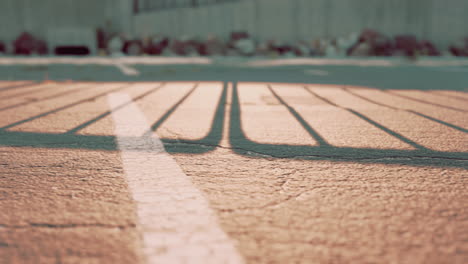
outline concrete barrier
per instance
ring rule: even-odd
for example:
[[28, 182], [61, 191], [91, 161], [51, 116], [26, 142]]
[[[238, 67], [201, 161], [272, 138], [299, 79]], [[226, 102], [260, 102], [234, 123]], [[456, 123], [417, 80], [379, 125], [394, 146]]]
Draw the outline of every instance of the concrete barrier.
[[468, 1], [464, 0], [388, 0], [382, 1], [368, 0], [243, 0], [237, 2], [191, 8], [168, 9], [159, 11], [147, 12], [142, 12], [134, 17], [134, 30], [137, 35], [161, 33], [171, 36], [188, 34], [193, 35], [205, 35], [212, 32], [226, 37], [233, 30], [247, 30], [261, 40], [266, 40], [272, 38], [291, 40], [309, 40], [319, 37], [337, 37], [360, 31], [365, 28], [372, 28], [389, 35], [402, 34], [412, 34], [420, 38], [429, 39], [441, 47], [445, 47], [450, 43], [467, 34], [466, 27], [468, 23]]

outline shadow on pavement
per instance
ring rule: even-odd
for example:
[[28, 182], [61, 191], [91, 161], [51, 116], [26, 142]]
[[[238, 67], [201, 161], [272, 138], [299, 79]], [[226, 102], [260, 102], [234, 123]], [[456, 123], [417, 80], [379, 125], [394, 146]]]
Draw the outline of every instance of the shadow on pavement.
[[35, 100], [30, 100], [23, 102], [15, 104], [0, 108], [0, 112], [6, 110], [19, 107], [28, 105], [34, 103], [51, 99], [59, 98], [65, 96], [75, 93], [80, 92], [86, 89], [90, 89], [93, 88], [90, 84], [89, 87], [84, 88], [80, 87], [75, 87], [67, 91], [62, 92], [58, 93], [48, 96]]
[[423, 118], [425, 118], [443, 125], [447, 126], [465, 133], [468, 133], [468, 130], [463, 128], [432, 117], [426, 115], [419, 112], [413, 110], [409, 110], [392, 106], [378, 102], [375, 101], [369, 98], [356, 93], [352, 91], [352, 90], [345, 87], [344, 90], [352, 95], [371, 103], [377, 105], [391, 109], [396, 110], [403, 111], [415, 114]]
[[[228, 82], [224, 82], [222, 94], [218, 103], [212, 124], [208, 135], [201, 139], [197, 140], [185, 140], [181, 139], [177, 140], [169, 139], [162, 139], [163, 142], [167, 151], [173, 153], [187, 153], [196, 154], [205, 153], [213, 150], [218, 147], [222, 138], [227, 99]], [[151, 131], [156, 131], [158, 127], [162, 125], [165, 120], [192, 94], [197, 87], [196, 86], [172, 107], [156, 122], [151, 127]]]
[[[323, 144], [323, 138], [317, 137], [317, 133], [308, 124], [304, 128], [320, 143], [319, 146], [301, 146], [266, 144], [260, 144], [250, 140], [246, 136], [242, 128], [241, 119], [241, 111], [237, 86], [233, 88], [232, 105], [230, 125], [230, 142], [236, 152], [243, 155], [263, 156], [281, 158], [309, 159], [318, 160], [340, 160], [375, 163], [419, 165], [442, 166], [467, 167], [468, 163], [466, 152], [443, 152], [430, 150], [418, 145], [415, 143], [411, 144], [416, 147], [416, 150], [391, 150], [335, 147], [328, 144]], [[388, 133], [408, 143], [412, 141], [401, 136], [387, 128], [379, 124], [352, 110], [351, 112]], [[290, 111], [294, 111], [296, 119], [300, 117], [299, 123], [304, 126], [306, 123], [290, 106], [286, 106]], [[284, 100], [279, 101], [285, 104]]]
[[[232, 101], [230, 113], [229, 134], [229, 140], [232, 150], [237, 154], [260, 158], [272, 158], [318, 160], [341, 161], [388, 164], [399, 164], [466, 168], [468, 164], [468, 157], [466, 152], [451, 152], [435, 151], [428, 149], [376, 122], [355, 110], [341, 107], [303, 87], [309, 92], [326, 102], [347, 111], [383, 131], [414, 147], [415, 150], [375, 149], [365, 148], [338, 147], [331, 145], [316, 131], [305, 120], [293, 107], [289, 105], [269, 86], [270, 91], [291, 114], [319, 144], [318, 146], [269, 144], [261, 144], [248, 139], [242, 127], [241, 120], [241, 111], [237, 83], [234, 81], [232, 89]], [[5, 126], [0, 129], [0, 146], [30, 147], [37, 148], [59, 148], [105, 150], [118, 150], [115, 137], [111, 136], [83, 135], [77, 135], [76, 132], [98, 121], [111, 114], [111, 111], [107, 111], [64, 133], [56, 134], [8, 131], [9, 128], [76, 106], [88, 101], [128, 87], [127, 85], [72, 103]], [[224, 86], [217, 106], [215, 115], [208, 135], [200, 140], [168, 139], [162, 139], [168, 152], [173, 153], [201, 154], [215, 150], [220, 144], [223, 134], [228, 92], [228, 82], [224, 82]], [[193, 88], [174, 104], [161, 118], [151, 125], [151, 130], [156, 131], [197, 88], [197, 83]], [[133, 99], [140, 100], [164, 86], [164, 83]], [[453, 128], [457, 126], [427, 117], [428, 119]], [[128, 103], [117, 107], [120, 108], [125, 107]]]
[[37, 84], [36, 82], [27, 82], [29, 83], [24, 83], [12, 85], [9, 85], [5, 87], [1, 87], [0, 89], [0, 93], [1, 92], [9, 90], [16, 89], [27, 88], [33, 86]]
[[408, 100], [415, 101], [421, 103], [430, 105], [444, 108], [456, 111], [463, 112], [468, 112], [467, 110], [461, 109], [454, 107], [444, 105], [431, 102], [418, 98], [416, 98], [399, 94], [391, 91], [383, 91], [385, 92]]

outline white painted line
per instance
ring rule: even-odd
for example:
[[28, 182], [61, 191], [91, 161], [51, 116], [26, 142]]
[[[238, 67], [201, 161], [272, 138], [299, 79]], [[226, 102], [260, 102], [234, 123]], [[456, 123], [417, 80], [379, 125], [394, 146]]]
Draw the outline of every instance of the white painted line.
[[204, 65], [212, 64], [213, 62], [211, 58], [197, 57], [131, 57], [127, 56], [115, 58], [109, 57], [65, 57], [61, 56], [57, 57], [22, 57], [17, 56], [13, 57], [0, 57], [0, 65], [38, 65], [59, 64], [82, 65], [90, 64], [103, 65], [111, 65], [115, 64], [115, 61], [126, 64], [160, 65], [176, 65], [180, 64], [185, 65], [187, 64]]
[[362, 66], [374, 66], [389, 67], [398, 66], [401, 62], [396, 60], [374, 59], [358, 59], [344, 58], [340, 59], [326, 58], [322, 59], [318, 58], [290, 58], [288, 59], [273, 59], [257, 60], [253, 60], [247, 63], [248, 66], [255, 67], [285, 66], [304, 65], [339, 65]]
[[224, 232], [220, 226], [216, 216], [201, 192], [197, 189], [171, 156], [165, 150], [163, 144], [154, 132], [151, 136], [141, 136], [151, 129], [144, 115], [127, 94], [119, 93], [113, 93], [108, 96], [109, 106], [114, 109], [125, 103], [130, 103], [126, 106], [112, 112], [118, 145], [121, 151], [122, 159], [128, 185], [136, 205], [140, 229], [142, 233], [144, 252], [148, 263], [189, 263], [202, 264], [209, 263], [218, 264], [222, 263], [239, 264], [245, 262], [236, 249], [234, 243]]
[[308, 69], [310, 70], [305, 70], [304, 73], [309, 75], [326, 76], [330, 74], [328, 71], [322, 70], [312, 69]]
[[433, 67], [435, 68], [431, 68], [438, 71], [449, 72], [468, 72], [468, 68], [466, 67]]
[[135, 69], [129, 66], [119, 62], [116, 62], [114, 65], [126, 75], [133, 76], [138, 76], [140, 73]]

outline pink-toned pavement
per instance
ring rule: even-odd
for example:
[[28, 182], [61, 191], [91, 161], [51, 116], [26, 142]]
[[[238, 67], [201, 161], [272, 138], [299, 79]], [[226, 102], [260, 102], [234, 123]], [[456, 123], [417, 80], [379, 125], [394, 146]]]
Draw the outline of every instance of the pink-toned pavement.
[[[397, 263], [465, 263], [468, 256], [468, 133], [468, 93], [461, 91], [433, 90], [385, 90], [362, 86], [330, 85], [292, 83], [180, 81], [140, 82], [30, 82], [1, 81], [0, 86], [0, 263], [147, 263], [144, 217], [155, 217], [163, 223], [172, 221], [156, 206], [150, 216], [140, 214], [142, 206], [135, 197], [136, 189], [129, 187], [129, 172], [118, 141], [115, 115], [127, 107], [137, 108], [146, 119], [150, 136], [160, 138], [170, 156], [206, 200], [206, 210], [212, 210], [221, 231], [226, 235], [241, 259], [229, 263]], [[127, 94], [132, 100], [114, 109], [109, 104], [109, 94]], [[193, 261], [170, 255], [175, 263], [203, 263], [199, 258]], [[135, 154], [153, 155], [141, 146], [129, 151]], [[178, 232], [165, 227], [151, 232], [163, 232], [169, 237]], [[155, 251], [156, 259], [173, 248]], [[156, 197], [172, 191], [156, 188]], [[200, 250], [207, 245], [199, 242]], [[210, 254], [203, 257], [209, 263]]]

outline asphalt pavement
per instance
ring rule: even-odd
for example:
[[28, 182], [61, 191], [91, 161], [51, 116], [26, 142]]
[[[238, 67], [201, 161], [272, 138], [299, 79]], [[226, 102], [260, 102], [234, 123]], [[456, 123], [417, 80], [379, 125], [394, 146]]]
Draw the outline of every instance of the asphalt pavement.
[[193, 65], [115, 65], [20, 64], [0, 66], [0, 161], [0, 263], [465, 263], [468, 256], [468, 133], [468, 73], [466, 66], [376, 65], [308, 65], [272, 66], [206, 65], [200, 62]]

